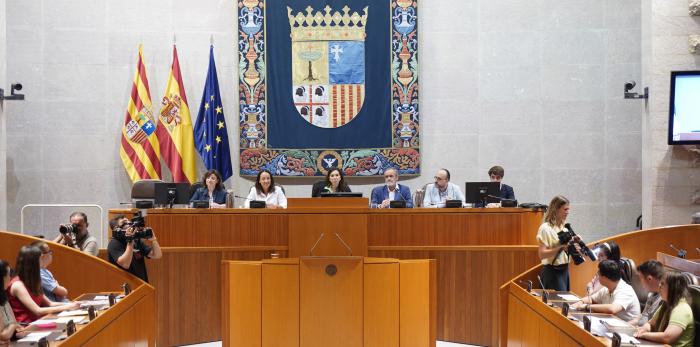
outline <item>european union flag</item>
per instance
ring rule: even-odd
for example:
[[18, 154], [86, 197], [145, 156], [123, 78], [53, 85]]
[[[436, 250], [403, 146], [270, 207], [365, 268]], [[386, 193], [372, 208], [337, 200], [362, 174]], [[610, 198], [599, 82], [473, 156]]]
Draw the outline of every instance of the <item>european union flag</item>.
[[224, 181], [232, 176], [232, 169], [228, 137], [219, 89], [217, 73], [213, 53], [213, 46], [210, 47], [210, 59], [208, 72], [203, 94], [194, 130], [195, 145], [208, 170], [215, 169], [220, 172]]

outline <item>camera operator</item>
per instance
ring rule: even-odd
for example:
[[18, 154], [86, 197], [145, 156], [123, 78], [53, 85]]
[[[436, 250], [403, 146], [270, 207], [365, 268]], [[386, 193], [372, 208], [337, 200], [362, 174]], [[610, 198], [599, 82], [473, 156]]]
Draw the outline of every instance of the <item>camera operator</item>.
[[536, 237], [539, 243], [538, 254], [543, 265], [541, 277], [544, 289], [553, 289], [559, 291], [569, 291], [569, 274], [568, 265], [570, 260], [566, 250], [569, 244], [561, 244], [558, 237], [558, 233], [564, 230], [564, 225], [569, 212], [569, 200], [562, 196], [555, 196], [551, 201], [545, 215], [543, 224], [540, 226]]
[[544, 218], [544, 222], [538, 230], [537, 239], [539, 244], [538, 253], [543, 267], [541, 278], [544, 289], [553, 289], [559, 291], [569, 291], [569, 262], [572, 258], [576, 266], [585, 261], [584, 255], [592, 260], [596, 260], [595, 255], [585, 244], [568, 223], [565, 223], [569, 213], [569, 200], [562, 196], [555, 196], [550, 203]]
[[123, 215], [117, 215], [109, 222], [113, 235], [108, 245], [108, 253], [109, 261], [147, 282], [148, 278], [144, 258], [157, 259], [162, 257], [162, 253], [156, 238], [151, 229], [144, 226], [142, 217], [138, 216], [134, 218], [133, 222]]
[[78, 249], [85, 253], [95, 256], [98, 256], [98, 246], [97, 239], [89, 234], [88, 229], [87, 229], [89, 225], [86, 213], [77, 211], [72, 213], [70, 216], [70, 223], [61, 225], [59, 227], [60, 234], [53, 240], [54, 242]]

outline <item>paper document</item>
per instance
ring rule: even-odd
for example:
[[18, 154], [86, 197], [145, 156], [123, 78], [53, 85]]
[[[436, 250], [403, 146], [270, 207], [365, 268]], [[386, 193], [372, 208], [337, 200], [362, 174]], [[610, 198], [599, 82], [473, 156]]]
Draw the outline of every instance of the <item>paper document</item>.
[[74, 316], [72, 317], [62, 317], [57, 319], [56, 322], [58, 324], [66, 324], [71, 320], [75, 323], [77, 324], [81, 322], [87, 318], [84, 316]]
[[40, 319], [30, 323], [30, 325], [37, 325], [46, 324], [57, 323], [58, 319]]
[[92, 299], [96, 301], [103, 300], [107, 301], [109, 297], [106, 295], [98, 295], [96, 296]]
[[578, 301], [580, 300], [577, 296], [569, 294], [559, 294], [557, 295], [563, 299], [563, 300], [568, 301]]
[[43, 338], [47, 336], [52, 333], [50, 331], [48, 332], [34, 332], [29, 334], [25, 337], [17, 341], [20, 342], [37, 342], [42, 338]]
[[98, 306], [104, 306], [109, 305], [109, 304], [108, 300], [96, 300], [92, 301], [80, 301], [81, 307]]
[[85, 310], [70, 310], [68, 311], [64, 311], [58, 314], [57, 316], [59, 317], [78, 316], [88, 315], [88, 312]]
[[621, 320], [613, 318], [601, 318], [600, 320], [601, 322], [609, 327], [620, 328], [627, 328], [632, 327], [627, 323]]
[[[629, 335], [624, 333], [618, 333], [621, 338], [621, 343], [632, 344], [640, 344], [639, 340], [638, 340], [632, 336]], [[612, 338], [613, 334], [611, 333], [606, 333], [606, 335], [607, 337]]]

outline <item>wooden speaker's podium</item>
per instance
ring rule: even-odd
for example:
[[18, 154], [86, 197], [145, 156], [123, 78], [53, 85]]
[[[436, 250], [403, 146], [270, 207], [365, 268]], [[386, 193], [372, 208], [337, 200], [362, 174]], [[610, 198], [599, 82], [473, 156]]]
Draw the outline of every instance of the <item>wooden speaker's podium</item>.
[[223, 261], [222, 272], [222, 334], [223, 346], [270, 347], [381, 347], [436, 346], [436, 260], [403, 260], [354, 256], [309, 256], [300, 258], [270, 259], [259, 261]]

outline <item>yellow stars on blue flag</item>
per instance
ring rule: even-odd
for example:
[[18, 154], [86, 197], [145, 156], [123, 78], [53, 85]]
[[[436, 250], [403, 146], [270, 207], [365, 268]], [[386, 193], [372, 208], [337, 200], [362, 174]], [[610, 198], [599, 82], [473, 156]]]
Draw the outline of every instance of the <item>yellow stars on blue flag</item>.
[[230, 151], [223, 107], [219, 91], [218, 79], [216, 69], [213, 53], [213, 46], [210, 47], [210, 59], [208, 73], [196, 122], [194, 129], [195, 141], [195, 145], [208, 170], [215, 169], [219, 171], [224, 181], [232, 176], [232, 169]]

